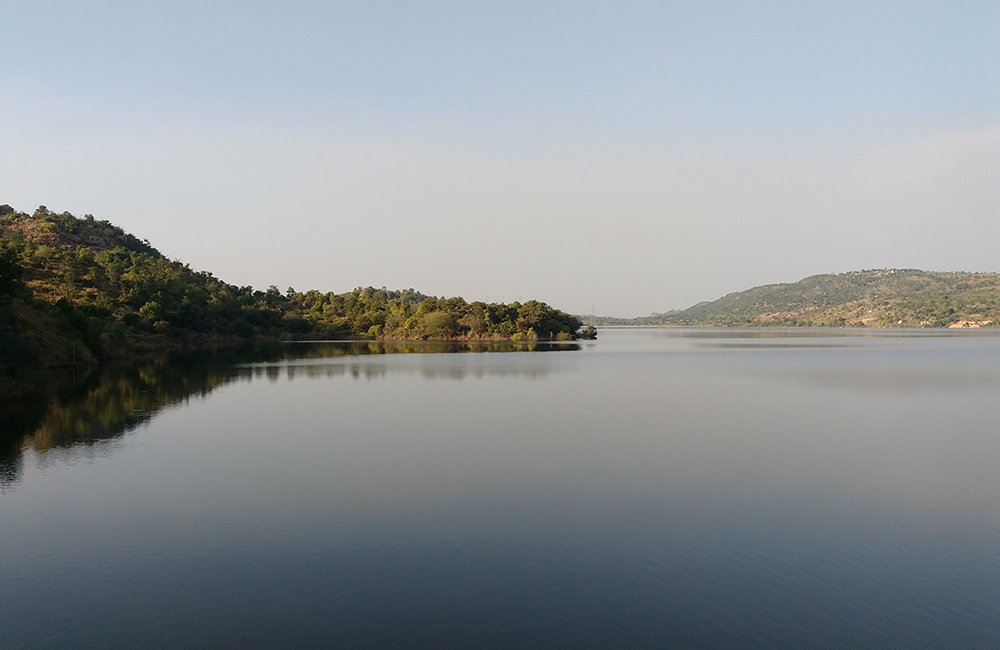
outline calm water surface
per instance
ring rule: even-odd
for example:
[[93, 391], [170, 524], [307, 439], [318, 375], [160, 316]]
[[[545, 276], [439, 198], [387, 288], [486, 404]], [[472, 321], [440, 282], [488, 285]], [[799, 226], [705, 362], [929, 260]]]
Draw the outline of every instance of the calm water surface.
[[7, 444], [0, 465], [0, 648], [270, 648], [274, 647], [441, 648], [1000, 648], [1000, 335], [990, 332], [811, 330], [602, 330], [599, 341], [533, 350], [430, 345], [298, 344], [241, 357], [186, 360], [106, 373], [43, 407], [5, 415]]

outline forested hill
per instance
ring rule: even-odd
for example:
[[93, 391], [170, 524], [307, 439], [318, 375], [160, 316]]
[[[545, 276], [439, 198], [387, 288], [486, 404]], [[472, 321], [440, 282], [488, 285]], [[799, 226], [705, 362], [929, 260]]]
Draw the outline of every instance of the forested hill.
[[6, 205], [0, 206], [0, 369], [9, 375], [20, 367], [71, 365], [138, 351], [201, 346], [254, 339], [331, 338], [494, 340], [575, 339], [581, 321], [538, 301], [503, 303], [466, 302], [462, 297], [438, 298], [412, 290], [360, 288], [348, 293], [281, 291], [273, 286], [265, 290], [234, 286], [178, 261], [169, 260], [148, 243], [105, 221], [53, 212], [42, 206], [29, 216]]
[[[883, 269], [811, 276], [795, 283], [766, 285], [727, 295], [714, 301], [700, 303], [684, 310], [660, 314], [615, 324], [728, 326], [846, 326], [871, 327], [1000, 327], [1000, 273], [931, 272], [909, 269]], [[613, 324], [597, 319], [597, 324]]]

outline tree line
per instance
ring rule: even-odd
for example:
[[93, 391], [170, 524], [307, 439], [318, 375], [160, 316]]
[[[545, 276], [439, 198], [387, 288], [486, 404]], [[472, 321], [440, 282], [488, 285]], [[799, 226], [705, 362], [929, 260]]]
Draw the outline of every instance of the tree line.
[[49, 211], [44, 205], [30, 215], [0, 205], [0, 367], [70, 365], [147, 350], [194, 347], [244, 340], [306, 339], [495, 340], [573, 340], [583, 324], [577, 318], [537, 301], [498, 303], [429, 296], [412, 289], [359, 288], [347, 293], [266, 289], [232, 285], [180, 262], [168, 259], [148, 243], [105, 221]]

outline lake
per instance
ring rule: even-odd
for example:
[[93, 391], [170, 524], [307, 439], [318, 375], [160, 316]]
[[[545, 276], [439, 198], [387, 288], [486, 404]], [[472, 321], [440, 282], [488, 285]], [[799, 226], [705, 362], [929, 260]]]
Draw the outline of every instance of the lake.
[[1, 648], [654, 648], [1000, 648], [1000, 331], [618, 329], [604, 328], [598, 341], [533, 346], [363, 343], [287, 344], [146, 363], [68, 382], [53, 401], [8, 411], [0, 471], [0, 644]]

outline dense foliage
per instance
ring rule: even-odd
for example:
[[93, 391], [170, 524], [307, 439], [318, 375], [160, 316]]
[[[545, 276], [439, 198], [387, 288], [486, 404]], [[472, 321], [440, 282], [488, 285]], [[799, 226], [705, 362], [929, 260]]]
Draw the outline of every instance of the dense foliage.
[[286, 296], [296, 315], [317, 327], [350, 333], [360, 338], [404, 340], [417, 339], [502, 340], [573, 340], [582, 323], [577, 319], [537, 301], [502, 303], [466, 302], [462, 297], [442, 298], [425, 296], [412, 290], [393, 291], [368, 287], [344, 294], [311, 292], [299, 293], [290, 288]]
[[360, 288], [348, 293], [282, 291], [273, 286], [265, 290], [234, 286], [165, 256], [150, 245], [106, 221], [53, 212], [42, 206], [30, 216], [5, 206], [0, 207], [0, 368], [8, 374], [33, 365], [52, 366], [77, 364], [98, 358], [149, 350], [189, 347], [251, 339], [328, 338], [494, 340], [569, 340], [575, 338], [582, 322], [539, 301], [504, 303], [467, 302], [462, 298], [436, 298], [416, 291]]

